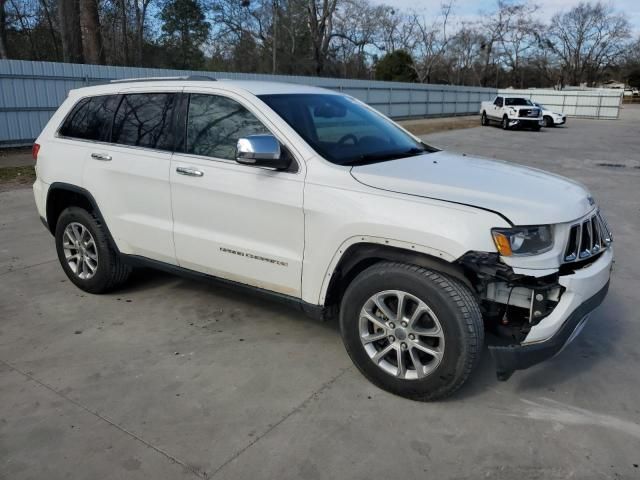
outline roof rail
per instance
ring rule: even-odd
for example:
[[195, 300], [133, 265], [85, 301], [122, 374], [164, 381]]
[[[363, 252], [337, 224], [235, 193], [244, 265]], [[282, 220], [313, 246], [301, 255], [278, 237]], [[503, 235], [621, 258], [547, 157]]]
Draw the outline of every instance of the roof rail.
[[202, 75], [190, 75], [186, 76], [157, 77], [134, 78], [128, 79], [121, 79], [111, 80], [110, 83], [128, 83], [135, 82], [158, 81], [216, 81], [216, 79], [214, 78]]

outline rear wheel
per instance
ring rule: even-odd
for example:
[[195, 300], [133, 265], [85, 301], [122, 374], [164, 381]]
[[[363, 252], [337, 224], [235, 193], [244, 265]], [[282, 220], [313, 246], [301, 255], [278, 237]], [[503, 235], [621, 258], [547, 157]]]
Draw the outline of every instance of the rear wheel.
[[504, 130], [508, 130], [509, 128], [509, 121], [507, 116], [505, 115], [502, 120], [502, 129]]
[[531, 127], [533, 131], [539, 131], [541, 130], [541, 126], [538, 124], [536, 124]]
[[466, 380], [479, 361], [484, 339], [482, 318], [477, 304], [470, 291], [462, 283], [436, 272], [412, 265], [384, 262], [370, 267], [353, 280], [346, 291], [341, 304], [340, 323], [344, 344], [351, 358], [363, 375], [380, 388], [407, 398], [426, 401], [445, 397], [456, 391]]
[[65, 273], [72, 282], [81, 289], [91, 293], [106, 293], [126, 281], [132, 269], [123, 263], [108, 241], [106, 230], [93, 214], [79, 207], [69, 207], [60, 214], [56, 227], [55, 235], [57, 255]]

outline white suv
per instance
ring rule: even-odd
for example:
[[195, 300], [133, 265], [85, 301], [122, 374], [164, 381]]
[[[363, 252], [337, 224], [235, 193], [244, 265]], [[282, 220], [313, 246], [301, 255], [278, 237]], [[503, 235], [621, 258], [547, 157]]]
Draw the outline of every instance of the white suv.
[[339, 316], [342, 335], [348, 353], [365, 377], [384, 389], [409, 398], [425, 400], [445, 397], [461, 386], [478, 363], [483, 348], [485, 329], [496, 334], [490, 347], [500, 380], [555, 354], [580, 330], [588, 314], [606, 295], [613, 258], [611, 233], [588, 191], [576, 182], [517, 165], [443, 152], [429, 146], [367, 105], [340, 93], [306, 86], [260, 82], [167, 79], [113, 83], [72, 91], [36, 141], [37, 179], [33, 187], [38, 211], [54, 238], [62, 269], [80, 289], [101, 294], [123, 283], [134, 266], [142, 265], [213, 278], [273, 294], [319, 317]]

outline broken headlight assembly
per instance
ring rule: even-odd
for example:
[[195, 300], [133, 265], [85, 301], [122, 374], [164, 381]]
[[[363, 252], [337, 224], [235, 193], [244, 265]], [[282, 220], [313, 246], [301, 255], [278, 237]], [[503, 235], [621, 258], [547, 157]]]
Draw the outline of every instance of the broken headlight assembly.
[[499, 253], [503, 256], [526, 256], [540, 254], [550, 250], [553, 246], [553, 230], [551, 225], [539, 225], [537, 226], [527, 226], [508, 228], [493, 228], [491, 231], [495, 245]]

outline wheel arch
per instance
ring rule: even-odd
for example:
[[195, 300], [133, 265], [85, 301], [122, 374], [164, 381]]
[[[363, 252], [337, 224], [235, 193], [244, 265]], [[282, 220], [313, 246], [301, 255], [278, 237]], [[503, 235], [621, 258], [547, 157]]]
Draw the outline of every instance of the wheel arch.
[[71, 206], [77, 206], [93, 213], [106, 232], [108, 240], [115, 251], [119, 254], [120, 252], [113, 238], [106, 222], [95, 199], [88, 190], [76, 185], [60, 182], [53, 182], [48, 190], [46, 201], [46, 219], [48, 228], [52, 235], [55, 235], [56, 225], [60, 214], [67, 208]]
[[361, 242], [351, 245], [343, 251], [336, 265], [329, 273], [330, 277], [325, 291], [321, 293], [321, 303], [327, 306], [337, 305], [347, 287], [356, 276], [367, 268], [377, 263], [387, 261], [416, 265], [425, 268], [432, 269], [455, 278], [468, 286], [473, 290], [471, 282], [466, 276], [462, 267], [445, 259], [427, 253], [390, 245], [367, 242]]

